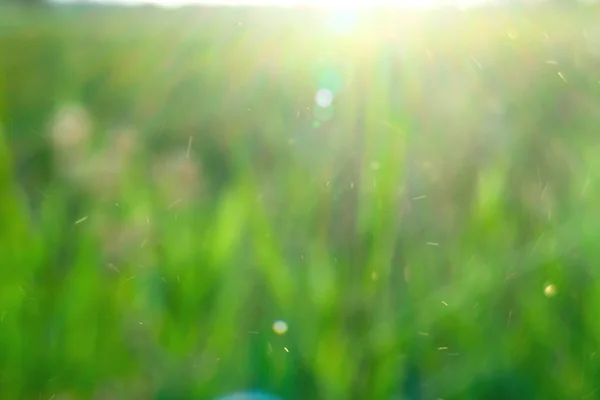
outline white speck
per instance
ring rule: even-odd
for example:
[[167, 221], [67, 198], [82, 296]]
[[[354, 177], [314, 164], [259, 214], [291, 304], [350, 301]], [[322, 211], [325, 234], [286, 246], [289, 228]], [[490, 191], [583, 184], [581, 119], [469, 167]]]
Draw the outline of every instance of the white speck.
[[120, 273], [120, 271], [114, 264], [110, 263], [108, 264], [108, 268], [109, 268], [119, 273]]
[[84, 216], [86, 217], [83, 217], [79, 219], [75, 222], [75, 225], [79, 224], [87, 220], [88, 218], [88, 216]]
[[434, 246], [439, 246], [439, 243], [433, 242], [426, 242], [427, 245]]
[[284, 347], [284, 350], [289, 353], [289, 351], [287, 347]]
[[556, 61], [552, 60], [548, 60], [547, 59], [546, 64], [555, 65], [559, 64]]
[[189, 159], [190, 155], [191, 147], [193, 139], [192, 135], [191, 137], [190, 135], [188, 142], [188, 144], [186, 154], [186, 158]]
[[287, 332], [288, 328], [288, 326], [286, 322], [282, 320], [279, 320], [274, 322], [272, 328], [275, 333], [279, 335], [285, 334]]
[[475, 57], [471, 56], [472, 61], [474, 62], [479, 69], [483, 68], [482, 67], [481, 65]]
[[354, 187], [354, 182], [351, 182], [350, 184], [350, 188], [353, 189]]
[[442, 303], [444, 306], [448, 306], [448, 304], [444, 301], [442, 301]]
[[177, 200], [170, 205], [169, 204], [168, 209], [170, 209], [174, 207], [182, 201], [182, 199], [181, 198]]
[[560, 72], [558, 72], [559, 77], [566, 83], [567, 83], [567, 81], [564, 75]]
[[412, 198], [412, 200], [419, 200], [423, 199], [427, 197], [426, 195], [422, 195], [417, 197]]
[[438, 347], [438, 350], [443, 351], [441, 350], [446, 350], [449, 348], [447, 347]]

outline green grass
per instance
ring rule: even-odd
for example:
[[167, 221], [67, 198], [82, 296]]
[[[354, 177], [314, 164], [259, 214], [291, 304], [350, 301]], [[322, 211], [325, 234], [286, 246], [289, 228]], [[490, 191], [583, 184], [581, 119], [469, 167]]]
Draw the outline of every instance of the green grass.
[[[260, 389], [288, 399], [572, 399], [597, 397], [600, 379], [598, 356], [600, 289], [598, 278], [600, 207], [598, 135], [600, 124], [600, 33], [595, 26], [599, 11], [592, 8], [563, 13], [550, 9], [401, 14], [379, 9], [365, 15], [355, 36], [339, 37], [329, 32], [323, 10], [189, 9], [185, 10], [65, 8], [25, 11], [6, 7], [0, 16], [0, 391], [5, 399], [209, 399], [237, 390]], [[315, 91], [324, 86], [339, 90], [328, 115], [314, 105]], [[279, 319], [289, 324], [286, 334], [276, 334], [271, 325]]]

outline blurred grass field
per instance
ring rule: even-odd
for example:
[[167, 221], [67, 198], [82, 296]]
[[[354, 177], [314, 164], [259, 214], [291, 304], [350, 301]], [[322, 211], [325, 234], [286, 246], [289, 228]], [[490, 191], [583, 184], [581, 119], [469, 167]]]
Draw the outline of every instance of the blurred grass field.
[[[490, 8], [470, 11], [405, 12], [377, 9], [336, 19], [321, 9], [190, 8], [175, 10], [73, 6], [22, 10], [4, 5], [0, 9], [0, 398], [6, 399], [212, 399], [227, 393], [255, 389], [289, 399], [591, 399], [600, 397], [600, 288], [598, 262], [600, 255], [600, 9], [588, 7], [570, 10]], [[334, 97], [328, 108], [314, 103], [320, 88]], [[354, 31], [340, 36], [334, 28], [352, 21], [358, 17]], [[288, 325], [286, 333], [272, 327], [279, 319]]]

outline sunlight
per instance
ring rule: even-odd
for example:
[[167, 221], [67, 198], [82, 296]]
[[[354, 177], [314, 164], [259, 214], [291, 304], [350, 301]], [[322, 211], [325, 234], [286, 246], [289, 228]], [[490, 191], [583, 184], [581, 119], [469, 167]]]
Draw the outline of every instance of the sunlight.
[[[137, 4], [151, 4], [168, 7], [176, 7], [186, 5], [227, 6], [264, 6], [287, 7], [303, 6], [352, 9], [373, 7], [374, 6], [393, 6], [410, 8], [425, 9], [448, 5], [461, 8], [477, 5], [488, 2], [487, 0], [87, 0], [90, 1], [104, 3], [114, 3], [134, 5]], [[70, 2], [74, 0], [57, 0], [60, 2]]]

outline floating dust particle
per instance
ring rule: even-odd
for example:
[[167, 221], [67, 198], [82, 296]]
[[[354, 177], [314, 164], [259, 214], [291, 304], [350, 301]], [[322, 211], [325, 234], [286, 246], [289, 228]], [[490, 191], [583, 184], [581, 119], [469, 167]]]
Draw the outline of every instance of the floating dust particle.
[[112, 263], [107, 264], [108, 268], [113, 270], [119, 273], [122, 272]]
[[377, 272], [373, 271], [371, 274], [371, 278], [373, 281], [377, 281], [378, 280], [378, 276]]
[[325, 186], [328, 187], [330, 186], [330, 182], [328, 181], [327, 181]]
[[565, 77], [562, 73], [563, 72], [558, 72], [559, 77], [566, 83], [567, 83], [567, 81]]
[[278, 320], [273, 323], [272, 328], [275, 333], [279, 335], [282, 335], [286, 333], [288, 329], [288, 325], [286, 322], [282, 320]]
[[146, 244], [148, 240], [149, 239], [145, 239], [142, 243], [140, 247], [141, 248], [143, 248]]
[[75, 225], [77, 225], [87, 220], [88, 218], [88, 216], [85, 216], [79, 219], [75, 222]]
[[289, 351], [287, 347], [284, 347], [284, 349], [288, 354], [289, 352]]
[[420, 195], [422, 196], [414, 197], [412, 198], [413, 202], [415, 200], [419, 200], [423, 199], [427, 197], [426, 195]]
[[519, 35], [519, 32], [515, 29], [509, 29], [507, 32], [508, 37], [512, 40], [514, 40], [518, 39]]
[[482, 69], [482, 67], [480, 63], [478, 61], [474, 56], [471, 56], [471, 59], [476, 65], [479, 69]]
[[427, 245], [434, 246], [439, 246], [439, 243], [433, 242], [426, 242]]
[[547, 60], [546, 63], [547, 64], [553, 65], [557, 65], [558, 63], [554, 60]]
[[351, 182], [350, 184], [350, 188], [353, 189], [354, 187], [354, 182]]
[[268, 354], [271, 354], [273, 352], [273, 348], [271, 343], [269, 341], [267, 344], [267, 350]]
[[122, 282], [125, 283], [129, 281], [134, 279], [135, 278], [137, 277], [135, 276], [131, 276], [127, 278]]
[[544, 290], [544, 294], [548, 297], [553, 297], [555, 294], [556, 296], [556, 288], [554, 284], [547, 284]]
[[418, 332], [419, 335], [424, 336], [429, 336], [429, 333], [427, 332]]
[[443, 351], [448, 349], [448, 347], [438, 347], [438, 350]]
[[191, 146], [192, 144], [193, 138], [194, 137], [190, 136], [188, 142], [188, 144], [186, 154], [186, 158], [189, 159], [190, 157]]
[[170, 209], [174, 207], [180, 203], [181, 203], [182, 199], [180, 198], [174, 202], [170, 205], [169, 204], [168, 209]]
[[444, 301], [440, 302], [445, 306], [447, 307], [449, 305]]

